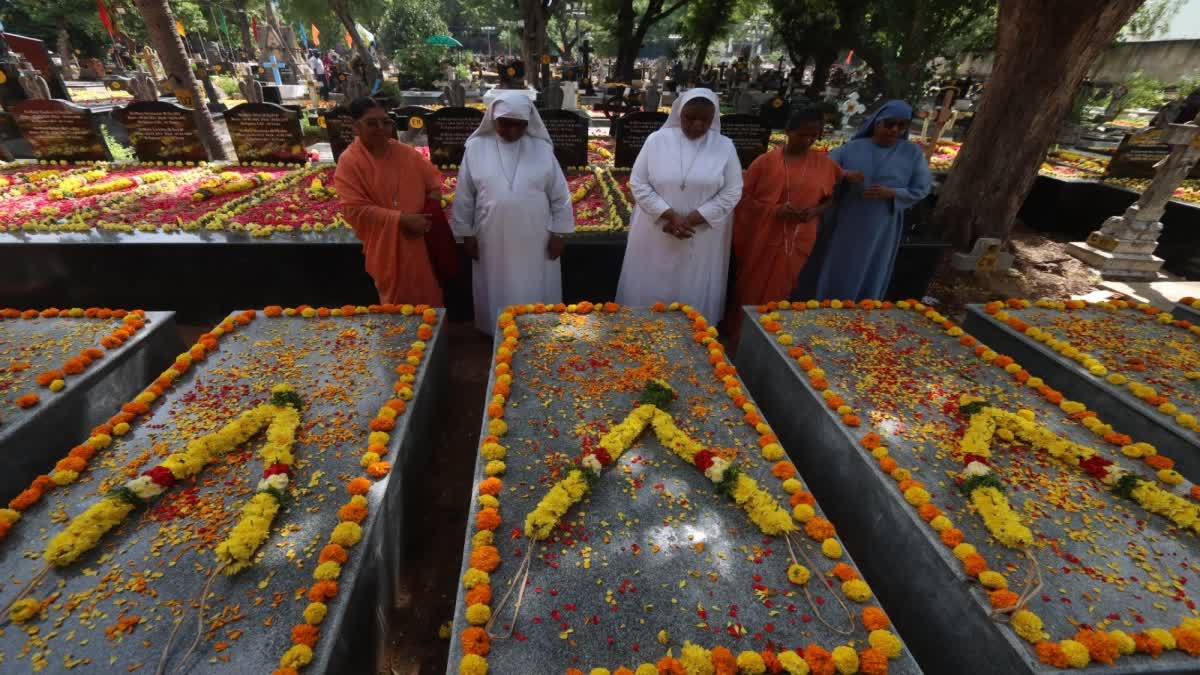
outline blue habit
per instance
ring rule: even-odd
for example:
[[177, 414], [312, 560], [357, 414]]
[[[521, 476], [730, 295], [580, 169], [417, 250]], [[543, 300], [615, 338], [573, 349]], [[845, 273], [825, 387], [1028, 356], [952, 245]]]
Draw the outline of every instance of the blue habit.
[[[815, 299], [882, 299], [891, 279], [902, 236], [904, 211], [921, 200], [931, 191], [932, 179], [926, 160], [920, 147], [906, 140], [901, 140], [891, 147], [878, 146], [869, 136], [873, 120], [864, 129], [868, 137], [857, 137], [832, 151], [830, 156], [846, 171], [861, 171], [866, 178], [859, 184], [844, 184], [836, 204], [827, 213], [823, 228], [829, 228], [830, 232], [816, 285]], [[863, 190], [873, 185], [884, 185], [896, 191], [893, 200], [870, 200], [863, 198]]]

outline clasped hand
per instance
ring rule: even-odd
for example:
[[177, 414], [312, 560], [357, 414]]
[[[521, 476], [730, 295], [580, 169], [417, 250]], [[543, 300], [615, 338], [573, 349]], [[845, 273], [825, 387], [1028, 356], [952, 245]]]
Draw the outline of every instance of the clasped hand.
[[693, 237], [695, 233], [695, 227], [692, 223], [693, 218], [696, 214], [695, 212], [690, 216], [686, 217], [680, 215], [672, 210], [668, 210], [661, 215], [660, 220], [665, 221], [663, 228], [664, 232], [681, 240]]

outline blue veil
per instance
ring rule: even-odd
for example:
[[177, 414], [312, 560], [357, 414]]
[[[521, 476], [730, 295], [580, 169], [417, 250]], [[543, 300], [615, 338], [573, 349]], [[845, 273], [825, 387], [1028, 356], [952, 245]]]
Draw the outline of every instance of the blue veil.
[[[855, 134], [852, 139], [872, 138], [875, 124], [879, 121], [885, 119], [898, 119], [911, 120], [913, 116], [912, 106], [902, 100], [894, 99], [888, 101], [873, 114]], [[902, 140], [908, 140], [908, 130], [901, 136]]]

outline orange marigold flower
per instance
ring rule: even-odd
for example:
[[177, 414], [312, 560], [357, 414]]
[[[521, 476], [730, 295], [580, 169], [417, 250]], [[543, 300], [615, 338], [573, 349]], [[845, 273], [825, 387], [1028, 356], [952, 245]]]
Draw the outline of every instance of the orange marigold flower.
[[795, 476], [796, 472], [795, 466], [790, 462], [785, 460], [775, 463], [771, 470], [773, 475], [782, 480], [786, 480]]
[[811, 492], [801, 490], [792, 494], [789, 498], [791, 505], [794, 506], [801, 504], [806, 504], [810, 506], [815, 505], [815, 499]]
[[836, 530], [831, 522], [824, 518], [817, 516], [809, 520], [805, 525], [805, 530], [809, 537], [815, 541], [822, 542], [826, 539], [832, 538], [836, 534]]
[[477, 530], [495, 530], [502, 522], [499, 512], [494, 508], [487, 507], [482, 509], [477, 513], [475, 522]]
[[1062, 648], [1055, 642], [1044, 641], [1038, 643], [1035, 647], [1035, 651], [1040, 661], [1058, 669], [1064, 669], [1068, 667], [1069, 663], [1066, 655]]
[[1190, 490], [1190, 495], [1193, 499], [1200, 500], [1200, 485], [1193, 485]]
[[822, 377], [818, 377], [820, 378], [815, 378], [810, 381], [810, 385], [817, 391], [823, 391], [829, 389], [829, 384], [827, 380]]
[[652, 312], [662, 312], [666, 311], [667, 307], [666, 303], [660, 302], [656, 302], [651, 307]]
[[408, 364], [403, 364], [396, 366], [395, 371], [397, 374], [404, 375], [408, 375], [415, 374], [416, 370], [415, 366]]
[[973, 553], [966, 556], [963, 561], [964, 569], [967, 575], [973, 578], [978, 577], [980, 574], [988, 569], [986, 561], [979, 553]]
[[68, 456], [60, 460], [56, 463], [56, 469], [67, 471], [81, 472], [87, 467], [87, 462], [81, 458], [72, 456]]
[[890, 620], [882, 609], [878, 607], [866, 607], [862, 613], [862, 620], [866, 629], [870, 631], [889, 628], [890, 624]]
[[1120, 654], [1117, 642], [1107, 632], [1091, 630], [1079, 630], [1073, 639], [1087, 647], [1091, 660], [1112, 666]]
[[929, 522], [941, 514], [941, 510], [932, 503], [926, 503], [918, 507], [918, 513], [922, 520]]
[[307, 624], [299, 624], [292, 627], [291, 632], [292, 640], [293, 644], [305, 645], [311, 648], [315, 646], [319, 637], [319, 629], [315, 626]]
[[603, 305], [603, 310], [608, 313], [615, 313], [620, 309], [620, 305], [614, 302], [605, 302]]
[[389, 473], [391, 464], [386, 461], [379, 461], [371, 464], [367, 469], [369, 475], [377, 479], [385, 476]]
[[492, 391], [493, 395], [501, 395], [507, 398], [511, 392], [511, 386], [509, 383], [501, 382], [496, 382]]
[[992, 606], [997, 609], [1004, 609], [1014, 607], [1020, 598], [1019, 594], [1007, 589], [1001, 589], [989, 592], [989, 599]]
[[485, 630], [481, 628], [472, 626], [464, 630], [460, 635], [460, 640], [464, 654], [473, 654], [481, 656], [486, 656], [490, 650], [490, 639]]
[[757, 443], [760, 447], [764, 447], [770, 444], [778, 442], [778, 438], [772, 433], [768, 433], [762, 435], [758, 438]]
[[340, 521], [349, 521], [357, 523], [361, 523], [368, 515], [368, 509], [364, 506], [352, 503], [348, 503], [339, 508], [337, 514]]
[[952, 547], [956, 546], [962, 542], [964, 537], [962, 531], [957, 528], [948, 528], [940, 533], [942, 541], [948, 546]]
[[1152, 468], [1156, 470], [1167, 469], [1173, 469], [1175, 463], [1171, 458], [1157, 454], [1144, 457], [1144, 462]]
[[422, 340], [428, 340], [432, 338], [433, 334], [432, 327], [427, 324], [422, 324], [418, 327], [417, 334], [418, 338]]
[[492, 591], [489, 584], [478, 584], [466, 592], [465, 601], [467, 606], [475, 604], [490, 604], [492, 597]]
[[964, 346], [969, 347], [973, 346], [976, 342], [976, 340], [973, 336], [969, 335], [963, 335], [959, 337], [959, 343]]
[[664, 656], [656, 662], [655, 666], [658, 670], [660, 675], [686, 675], [686, 671], [681, 662], [676, 659], [669, 656]]
[[469, 557], [470, 567], [491, 573], [500, 566], [500, 559], [498, 549], [493, 546], [482, 546], [473, 550]]
[[851, 427], [859, 427], [861, 423], [859, 416], [855, 414], [847, 414], [842, 417], [843, 423]]
[[[1172, 635], [1176, 640], [1177, 648], [1185, 652], [1190, 656], [1195, 656], [1200, 655], [1200, 631], [1192, 629], [1182, 628], [1175, 628], [1170, 631]], [[1092, 646], [1088, 644], [1090, 654]], [[1093, 660], [1099, 660], [1093, 655]]]
[[36, 477], [32, 482], [30, 488], [39, 490], [44, 493], [54, 488], [56, 485], [49, 475], [41, 474]]
[[839, 407], [845, 404], [845, 400], [840, 396], [835, 394], [826, 398], [825, 400], [828, 407], [835, 410]]
[[498, 403], [490, 403], [487, 407], [487, 413], [490, 419], [504, 418], [504, 406]]
[[[96, 451], [90, 444], [82, 444], [74, 447], [68, 453], [69, 456], [78, 457], [86, 461], [91, 459], [94, 455]], [[106, 435], [111, 435], [111, 432], [100, 432]], [[99, 435], [95, 431], [90, 435], [94, 436]]]
[[804, 650], [802, 656], [804, 660], [808, 665], [813, 675], [834, 675], [836, 669], [830, 652], [816, 644], [810, 644]]
[[335, 562], [339, 564], [344, 564], [348, 559], [348, 553], [345, 548], [335, 543], [331, 543], [324, 546], [319, 553], [319, 562]]
[[872, 450], [882, 446], [882, 438], [875, 432], [869, 432], [860, 440], [864, 448]]
[[394, 419], [380, 417], [372, 420], [369, 426], [370, 430], [375, 431], [392, 431], [395, 427], [395, 423]]
[[264, 314], [268, 317], [280, 317], [283, 313], [283, 309], [281, 306], [273, 305], [264, 308]]
[[737, 371], [735, 366], [726, 363], [717, 367], [715, 371], [716, 375], [721, 378], [732, 375], [735, 375]]
[[24, 490], [9, 501], [8, 506], [17, 511], [24, 511], [39, 501], [43, 494], [42, 490], [30, 487]]
[[494, 477], [490, 477], [480, 482], [478, 490], [480, 494], [494, 495], [498, 495], [502, 488], [502, 481], [498, 478]]
[[721, 646], [715, 646], [710, 653], [712, 663], [715, 668], [716, 675], [737, 675], [738, 669], [735, 656], [728, 648]]
[[890, 456], [885, 456], [879, 460], [880, 469], [885, 473], [890, 474], [898, 467], [898, 463]]
[[307, 596], [311, 602], [324, 602], [336, 596], [338, 589], [338, 585], [336, 581], [328, 580], [321, 580], [313, 584], [309, 589]]
[[78, 374], [83, 372], [88, 364], [84, 362], [84, 360], [78, 357], [69, 359], [65, 362], [62, 370], [67, 374]]
[[371, 486], [371, 482], [367, 478], [361, 477], [357, 477], [347, 482], [347, 491], [352, 495], [366, 495]]
[[149, 411], [149, 407], [147, 404], [136, 401], [130, 401], [122, 406], [122, 411], [136, 416], [145, 414]]
[[789, 348], [787, 352], [790, 357], [794, 359], [797, 359], [801, 357], [805, 354], [804, 348], [799, 346], [794, 346]]
[[838, 562], [831, 571], [833, 575], [843, 582], [860, 578], [859, 573], [851, 566], [843, 562]]
[[384, 405], [399, 414], [405, 412], [407, 405], [405, 401], [398, 399], [391, 399]]
[[294, 668], [286, 667], [288, 668], [278, 668], [272, 671], [272, 675], [299, 675], [298, 671]]
[[914, 479], [906, 479], [899, 482], [898, 485], [899, 489], [902, 493], [913, 487], [918, 487], [923, 488], [923, 484], [918, 481]]
[[63, 379], [65, 376], [64, 371], [56, 369], [39, 374], [36, 378], [37, 385], [46, 386], [50, 385], [54, 380]]
[[41, 399], [35, 394], [28, 394], [19, 397], [14, 400], [14, 404], [21, 408], [29, 408], [37, 404]]
[[1136, 652], [1148, 654], [1153, 658], [1157, 658], [1163, 650], [1163, 645], [1158, 639], [1145, 633], [1138, 632], [1132, 635], [1135, 643]]
[[368, 445], [367, 452], [373, 452], [381, 456], [386, 455], [388, 451], [388, 447], [381, 443], [373, 443]]
[[772, 649], [768, 648], [763, 650], [760, 654], [764, 661], [768, 672], [773, 674], [782, 672], [782, 666], [776, 654]]
[[865, 675], [886, 675], [888, 671], [888, 659], [886, 655], [877, 649], [872, 648], [868, 648], [859, 652], [859, 672]]

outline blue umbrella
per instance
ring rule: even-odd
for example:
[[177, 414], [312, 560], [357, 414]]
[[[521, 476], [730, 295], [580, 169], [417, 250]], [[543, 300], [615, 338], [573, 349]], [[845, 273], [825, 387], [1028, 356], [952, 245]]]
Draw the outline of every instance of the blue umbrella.
[[451, 36], [438, 34], [428, 37], [424, 40], [426, 44], [450, 47], [462, 47], [462, 44], [457, 40]]

